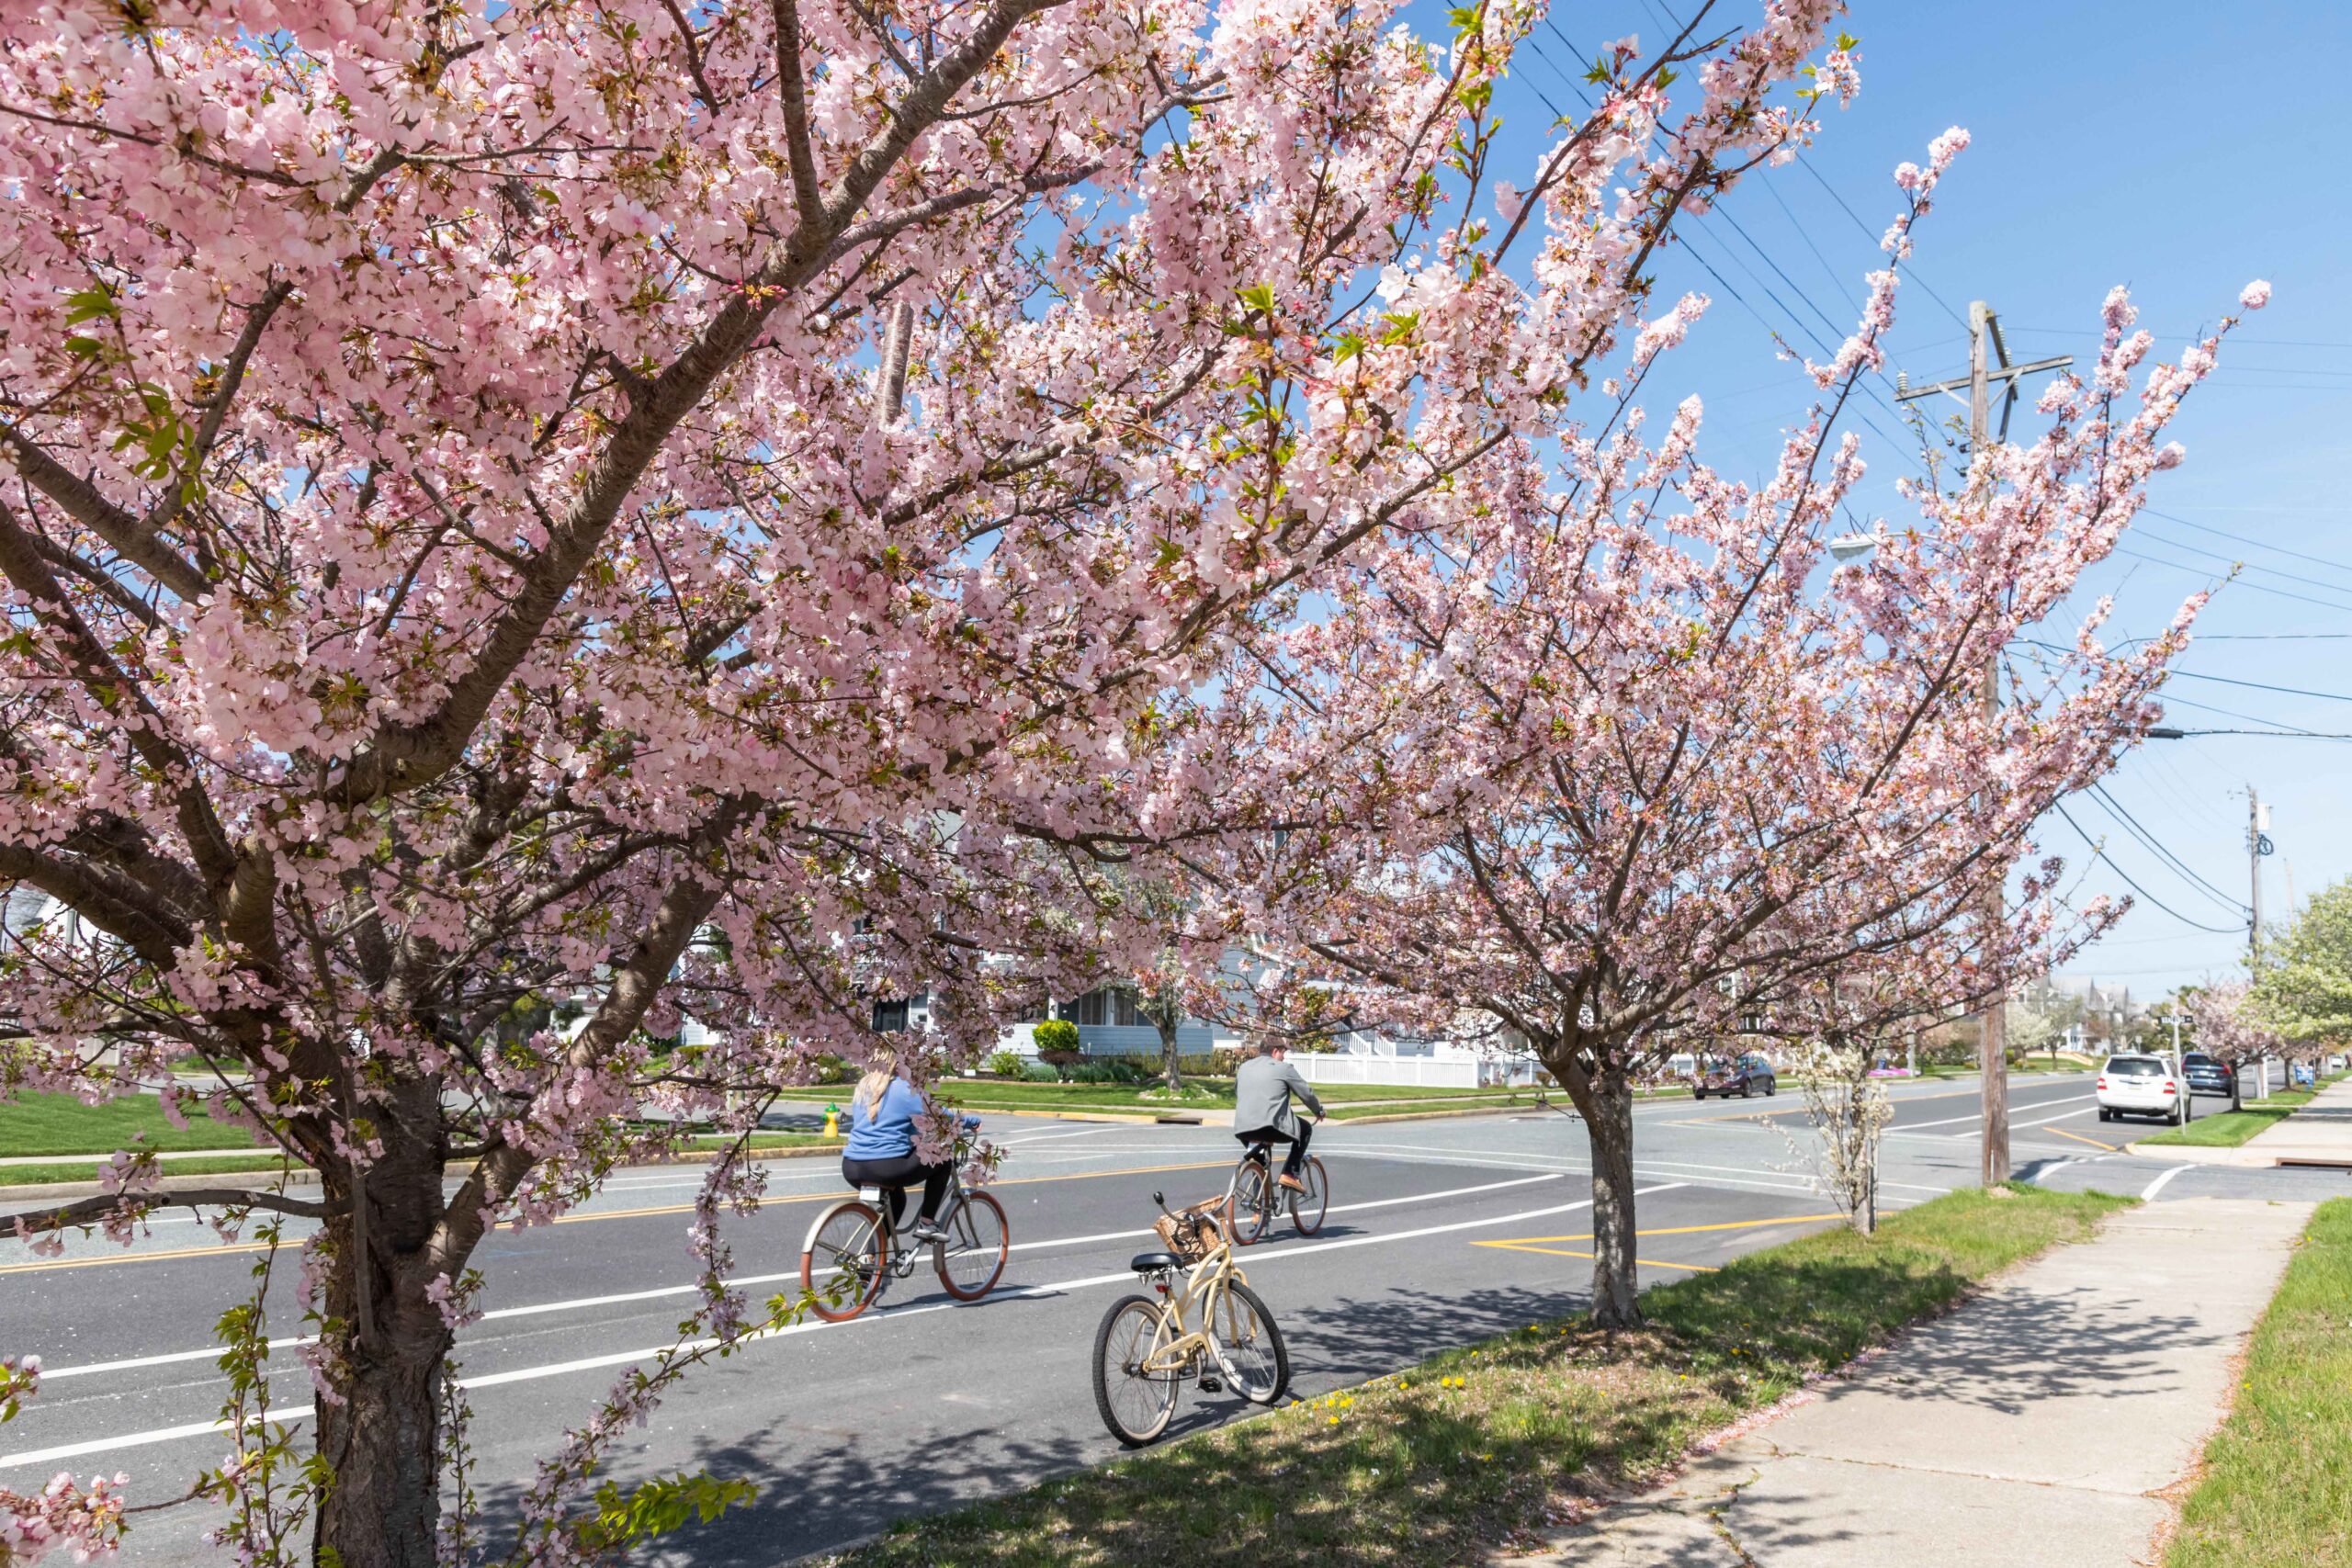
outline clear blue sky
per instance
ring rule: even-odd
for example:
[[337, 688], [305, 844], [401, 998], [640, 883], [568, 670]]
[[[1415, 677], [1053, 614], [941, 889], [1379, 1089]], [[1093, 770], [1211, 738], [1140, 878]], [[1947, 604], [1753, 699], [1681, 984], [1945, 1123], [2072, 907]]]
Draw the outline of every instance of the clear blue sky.
[[[1887, 175], [1950, 124], [1968, 127], [1974, 141], [1942, 185], [1911, 269], [1951, 310], [1909, 284], [1888, 360], [1918, 383], [1965, 370], [1964, 313], [1972, 298], [1996, 307], [2017, 360], [2089, 351], [2106, 289], [2127, 283], [2166, 358], [2258, 276], [2276, 284], [2273, 304], [2248, 321], [2174, 432], [2190, 457], [2154, 488], [2150, 514], [2087, 586], [2118, 595], [2109, 640], [2161, 629], [2188, 592], [2227, 576], [2165, 694], [2169, 723], [2184, 728], [2286, 728], [2352, 733], [2352, 309], [2342, 282], [2352, 217], [2337, 152], [2341, 73], [2352, 51], [2352, 6], [2061, 0], [1977, 5], [1859, 0], [1846, 28], [1860, 39], [1864, 92], [1849, 110], [1833, 110], [1808, 164], [1750, 178], [1660, 271], [1665, 290], [1704, 289], [1716, 303], [1653, 393], [1658, 413], [1692, 389], [1707, 399], [1706, 456], [1732, 474], [1760, 471], [1810, 389], [1799, 367], [1777, 359], [1766, 322], [1817, 358], [1849, 329], [1896, 197]], [[2095, 862], [2072, 827], [2052, 818], [2041, 840], [2086, 874], [2081, 894], [2145, 892], [2109, 939], [2065, 968], [2154, 996], [2184, 982], [2243, 973], [2247, 785], [2269, 804], [2275, 852], [2263, 868], [2266, 915], [2352, 873], [2352, 828], [2342, 807], [2352, 741], [2220, 736], [2147, 743], [2107, 784], [2112, 801], [2177, 866], [2092, 797], [2067, 808], [2115, 863]], [[1565, 76], [1581, 74], [1561, 34], [1586, 51], [1632, 31], [1653, 45], [1694, 0], [1610, 0], [1559, 7], [1499, 98], [1528, 137], [1557, 108], [1583, 112]], [[1861, 433], [1879, 478], [1910, 466], [1888, 437], [1905, 434], [1886, 408], [1870, 405]], [[1756, 0], [1718, 0], [1716, 17], [1748, 21]], [[1440, 19], [1416, 6], [1412, 21], [1433, 31]], [[2233, 681], [2332, 695], [2293, 695]]]

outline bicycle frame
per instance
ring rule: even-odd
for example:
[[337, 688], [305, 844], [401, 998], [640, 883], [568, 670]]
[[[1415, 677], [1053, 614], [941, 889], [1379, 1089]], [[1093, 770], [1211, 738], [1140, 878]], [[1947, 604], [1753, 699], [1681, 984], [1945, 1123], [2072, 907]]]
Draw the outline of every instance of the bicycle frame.
[[[1164, 1283], [1159, 1287], [1168, 1293], [1167, 1311], [1180, 1335], [1147, 1355], [1139, 1369], [1143, 1373], [1182, 1376], [1204, 1352], [1223, 1365], [1207, 1333], [1207, 1325], [1214, 1324], [1216, 1302], [1231, 1282], [1248, 1283], [1245, 1273], [1233, 1263], [1231, 1243], [1223, 1241], [1187, 1272], [1182, 1290], [1170, 1292]], [[1201, 1327], [1193, 1327], [1189, 1314], [1196, 1303], [1200, 1308]]]
[[[910, 1279], [925, 1249], [899, 1246], [900, 1235], [891, 1218], [889, 1190], [882, 1188], [859, 1188], [857, 1197], [874, 1209], [877, 1216], [879, 1230], [889, 1245], [888, 1271], [893, 1278]], [[948, 1232], [968, 1202], [959, 1165], [952, 1175], [941, 1213], [934, 1222], [942, 1232]], [[821, 1212], [816, 1224], [823, 1223]], [[910, 1195], [908, 1202], [917, 1201]]]

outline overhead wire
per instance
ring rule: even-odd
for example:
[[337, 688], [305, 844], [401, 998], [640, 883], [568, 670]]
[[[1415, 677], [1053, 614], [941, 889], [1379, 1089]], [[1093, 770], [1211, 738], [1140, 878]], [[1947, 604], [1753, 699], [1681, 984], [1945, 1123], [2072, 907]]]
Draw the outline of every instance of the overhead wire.
[[2240, 928], [2211, 926], [2187, 917], [2165, 904], [2139, 884], [2105, 850], [2102, 842], [2085, 831], [2066, 809], [2063, 802], [2052, 804], [2058, 814], [2083, 840], [2096, 858], [2105, 861], [2125, 884], [2157, 909], [2183, 924], [2210, 933], [2236, 935]]
[[2280, 555], [2352, 574], [2352, 563], [2293, 549], [2191, 520], [2143, 504], [2141, 509], [2143, 513], [2206, 533], [2252, 546]]
[[2245, 905], [2201, 876], [2124, 807], [2101, 783], [2094, 782], [2088, 790], [2094, 800], [2134, 835], [2142, 844], [2189, 882], [2236, 913], [2243, 914], [2249, 912]]

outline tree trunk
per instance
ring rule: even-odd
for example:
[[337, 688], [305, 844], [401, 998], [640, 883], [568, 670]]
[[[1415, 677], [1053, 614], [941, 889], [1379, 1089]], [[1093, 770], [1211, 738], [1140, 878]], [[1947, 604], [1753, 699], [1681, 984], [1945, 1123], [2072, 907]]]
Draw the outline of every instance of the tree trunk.
[[1598, 1325], [1611, 1329], [1637, 1327], [1643, 1321], [1638, 1303], [1631, 1080], [1623, 1069], [1606, 1066], [1589, 1081], [1587, 1104], [1580, 1104], [1587, 1124], [1592, 1168], [1593, 1235], [1592, 1316]]
[[323, 1568], [434, 1568], [440, 1498], [441, 1346], [396, 1347], [390, 1357], [366, 1355], [355, 1349], [343, 1404], [319, 1402], [319, 1449], [334, 1464], [334, 1477], [320, 1506], [314, 1559]]
[[334, 1477], [321, 1500], [313, 1557], [324, 1568], [434, 1568], [440, 1514], [444, 1359], [455, 1337], [427, 1292], [431, 1280], [426, 1250], [442, 1211], [443, 1134], [436, 1082], [401, 1084], [390, 1103], [366, 1107], [384, 1147], [363, 1176], [361, 1201], [354, 1202], [348, 1168], [325, 1171], [324, 1191], [345, 1211], [329, 1223], [336, 1248], [326, 1287], [326, 1311], [353, 1326], [334, 1382], [343, 1400], [317, 1399], [317, 1443]]
[[1178, 1037], [1179, 1019], [1164, 1013], [1155, 1019], [1160, 1039], [1165, 1086], [1171, 1093], [1182, 1089]]

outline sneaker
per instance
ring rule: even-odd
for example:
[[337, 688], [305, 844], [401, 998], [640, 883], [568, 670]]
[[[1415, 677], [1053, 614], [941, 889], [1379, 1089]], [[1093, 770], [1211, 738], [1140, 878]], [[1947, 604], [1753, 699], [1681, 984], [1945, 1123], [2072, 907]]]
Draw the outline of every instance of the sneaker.
[[946, 1233], [933, 1222], [926, 1220], [918, 1220], [911, 1233], [911, 1238], [917, 1245], [928, 1245], [946, 1240]]
[[1285, 1171], [1277, 1178], [1277, 1184], [1283, 1188], [1291, 1191], [1302, 1193], [1306, 1191], [1305, 1182], [1297, 1176]]

